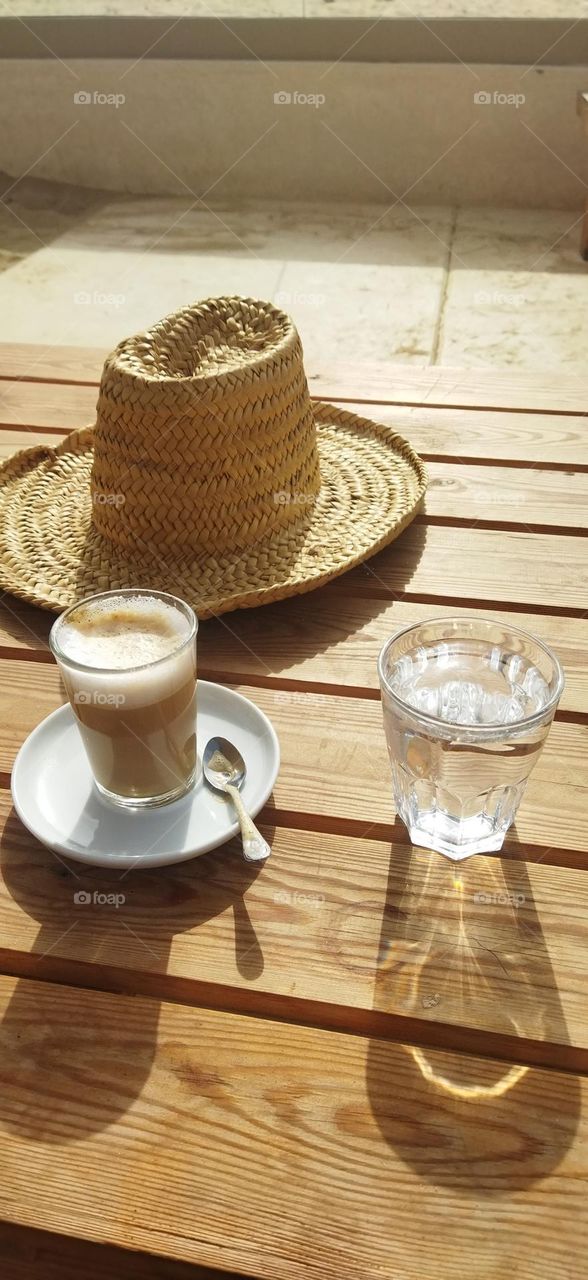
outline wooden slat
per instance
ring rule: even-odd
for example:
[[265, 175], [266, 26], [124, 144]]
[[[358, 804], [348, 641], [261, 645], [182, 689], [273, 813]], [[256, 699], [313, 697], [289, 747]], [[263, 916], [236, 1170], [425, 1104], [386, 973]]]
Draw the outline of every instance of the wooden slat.
[[27, 429], [23, 427], [19, 429], [0, 429], [0, 459], [5, 460], [22, 449], [40, 445], [46, 445], [54, 449], [67, 433], [44, 432], [35, 427]]
[[[407, 365], [335, 363], [324, 369], [309, 353], [306, 361], [311, 391], [322, 398], [373, 401], [381, 403], [427, 403], [454, 407], [463, 406], [585, 414], [588, 401], [588, 377], [568, 370], [561, 373], [542, 374], [539, 370], [477, 369], [466, 370], [441, 366], [414, 369]], [[98, 384], [104, 360], [108, 353], [106, 349], [0, 343], [0, 378], [16, 380], [40, 377], [46, 381]]]
[[464, 465], [455, 462], [447, 463], [430, 462], [428, 466], [429, 478], [425, 509], [428, 516], [455, 522], [477, 521], [482, 524], [511, 524], [515, 525], [565, 528], [572, 534], [588, 529], [588, 472], [571, 473], [562, 471]]
[[[391, 833], [394, 816], [380, 706], [376, 701], [353, 697], [340, 697], [317, 693], [294, 694], [283, 690], [239, 686], [240, 691], [255, 701], [271, 717], [280, 738], [282, 753], [281, 771], [273, 793], [275, 808], [283, 814], [304, 814], [308, 826], [320, 820], [321, 829], [344, 830], [350, 821], [358, 826], [357, 835], [367, 834], [380, 824]], [[546, 747], [529, 782], [512, 840], [581, 851], [588, 849], [588, 780], [585, 767], [588, 726], [560, 723], [553, 725]], [[55, 665], [4, 659], [0, 671], [0, 771], [10, 772], [17, 749], [34, 726], [63, 700]]]
[[474, 368], [464, 369], [436, 366], [416, 369], [406, 365], [334, 363], [323, 370], [309, 359], [309, 384], [312, 394], [326, 400], [343, 400], [395, 404], [427, 404], [431, 406], [511, 409], [516, 411], [585, 414], [588, 401], [588, 376], [567, 370], [561, 373], [543, 373], [538, 369], [516, 370]]
[[18, 382], [0, 381], [0, 424], [9, 428], [36, 427], [42, 432], [51, 427], [66, 432], [95, 421], [97, 390], [95, 386], [62, 385], [40, 382]]
[[[198, 639], [200, 673], [219, 680], [241, 678], [295, 692], [319, 686], [329, 693], [347, 688], [374, 697], [379, 696], [376, 662], [380, 648], [389, 636], [403, 627], [447, 614], [447, 606], [344, 597], [330, 586], [307, 595], [257, 609], [241, 611], [201, 622]], [[564, 617], [488, 610], [484, 616], [534, 632], [555, 649], [564, 666], [567, 679], [559, 711], [580, 716], [588, 715], [588, 621]], [[55, 615], [6, 596], [0, 602], [0, 647], [7, 655], [50, 658], [47, 639]], [[451, 612], [459, 616], [472, 615], [472, 608], [452, 607]]]
[[[582, 905], [587, 889], [584, 871], [479, 856], [454, 869], [436, 854], [398, 844], [263, 827], [272, 842], [272, 858], [257, 874], [244, 864], [237, 843], [184, 865], [124, 874], [69, 864], [35, 842], [16, 819], [6, 792], [0, 794], [3, 859], [0, 886], [0, 965], [2, 972], [185, 1001], [243, 1012], [274, 1013], [289, 1020], [435, 1044], [440, 1036], [455, 1048], [471, 1051], [473, 1038], [484, 1032], [487, 1053], [554, 1066], [576, 1050], [575, 1064], [588, 1073], [588, 1030], [585, 1013], [588, 978], [588, 935]], [[117, 896], [117, 906], [76, 903], [79, 891]]]
[[0, 343], [0, 378], [10, 380], [38, 380], [47, 381], [98, 384], [104, 361], [108, 353], [108, 349], [70, 346], [46, 346], [38, 344], [22, 344]]
[[582, 1110], [586, 1086], [576, 1077], [433, 1051], [421, 1053], [404, 1046], [153, 1001], [2, 978], [2, 1178], [0, 1202], [5, 1219], [206, 1265], [240, 1270], [267, 1280], [330, 1280], [377, 1275], [386, 1280], [438, 1280], [441, 1255], [445, 1280], [498, 1280], [509, 1271], [520, 1280], [574, 1276], [587, 1247], [586, 1180], [588, 1169], [588, 1129]]
[[391, 426], [410, 441], [414, 448], [425, 458], [446, 458], [454, 462], [505, 463], [527, 468], [527, 475], [518, 477], [521, 486], [528, 482], [528, 466], [576, 467], [588, 465], [588, 440], [585, 416], [562, 416], [536, 413], [530, 414], [512, 412], [420, 407], [408, 408], [376, 405], [368, 406], [359, 402], [345, 405], [348, 410]]
[[585, 539], [575, 537], [438, 526], [413, 523], [394, 544], [338, 581], [339, 593], [393, 594], [398, 597], [420, 595], [464, 603], [522, 604], [576, 611], [576, 616], [588, 609], [588, 558]]

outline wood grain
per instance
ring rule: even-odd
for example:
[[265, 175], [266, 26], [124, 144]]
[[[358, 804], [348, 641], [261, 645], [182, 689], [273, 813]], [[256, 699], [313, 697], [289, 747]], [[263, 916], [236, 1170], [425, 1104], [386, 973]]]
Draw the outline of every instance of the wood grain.
[[4, 461], [20, 450], [39, 445], [45, 445], [51, 448], [55, 448], [59, 441], [66, 433], [57, 434], [48, 431], [44, 432], [35, 427], [23, 428], [17, 429], [0, 429], [0, 459]]
[[[453, 1048], [472, 1049], [472, 1033], [485, 1033], [486, 1052], [555, 1067], [570, 1050], [583, 1050], [571, 1060], [588, 1073], [588, 1031], [584, 995], [588, 984], [588, 929], [582, 904], [587, 889], [584, 871], [480, 856], [454, 870], [436, 854], [399, 844], [263, 826], [272, 844], [272, 858], [257, 874], [244, 864], [236, 843], [187, 864], [151, 871], [147, 865], [129, 875], [72, 864], [37, 844], [16, 818], [7, 793], [0, 793], [1, 868], [0, 889], [0, 964], [3, 972], [135, 994], [139, 992], [263, 1016], [269, 1012], [291, 1020], [434, 1044], [448, 1031]], [[80, 890], [91, 896], [91, 902], [79, 905]]]
[[42, 431], [49, 429], [66, 432], [94, 422], [97, 396], [96, 386], [74, 385], [63, 385], [41, 382], [13, 382], [0, 380], [0, 423], [3, 427], [16, 428], [37, 428]]
[[[272, 796], [283, 824], [291, 813], [303, 814], [310, 827], [319, 818], [323, 830], [346, 830], [345, 824], [352, 821], [354, 834], [362, 837], [380, 826], [391, 835], [394, 820], [388, 762], [379, 703], [372, 700], [310, 692], [304, 693], [239, 685], [239, 690], [259, 705], [270, 716], [280, 738], [282, 757], [281, 770]], [[584, 851], [587, 847], [588, 813], [588, 780], [585, 767], [588, 726], [557, 722], [552, 728], [545, 749], [530, 780], [511, 840]], [[19, 746], [39, 721], [63, 701], [57, 669], [50, 664], [4, 659], [1, 667], [0, 712], [0, 771], [9, 772]]]
[[428, 466], [429, 482], [425, 504], [426, 516], [454, 522], [477, 522], [490, 525], [507, 524], [545, 528], [552, 526], [565, 528], [572, 534], [588, 529], [588, 472], [568, 472], [507, 467], [472, 466], [463, 464], [430, 462]]
[[3, 1217], [10, 1221], [274, 1280], [340, 1279], [438, 1280], [441, 1250], [444, 1280], [502, 1280], [509, 1270], [519, 1280], [573, 1280], [587, 1245], [588, 1130], [581, 1108], [586, 1088], [577, 1077], [433, 1051], [413, 1051], [410, 1047], [171, 1004], [4, 978], [0, 982], [3, 1018], [0, 1110], [3, 1123], [0, 1196]]
[[57, 346], [53, 345], [0, 343], [0, 378], [10, 380], [85, 383], [98, 385], [104, 361], [108, 353], [107, 349], [72, 346]]

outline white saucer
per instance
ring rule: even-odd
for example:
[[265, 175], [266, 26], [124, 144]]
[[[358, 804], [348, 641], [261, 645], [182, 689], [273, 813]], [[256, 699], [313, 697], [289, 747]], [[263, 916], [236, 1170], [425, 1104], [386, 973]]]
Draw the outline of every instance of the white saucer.
[[[221, 794], [213, 792], [203, 780], [201, 769], [193, 791], [179, 800], [160, 808], [127, 810], [106, 801], [97, 792], [73, 712], [67, 704], [48, 716], [29, 736], [18, 753], [12, 772], [12, 797], [17, 814], [29, 831], [48, 847], [73, 859], [97, 866], [120, 869], [162, 866], [184, 861], [211, 850], [234, 836], [239, 829], [231, 803]], [[211, 736], [223, 736], [235, 744], [247, 764], [247, 777], [241, 792], [246, 806], [254, 817], [268, 800], [279, 772], [280, 752], [276, 732], [265, 714], [247, 698], [219, 684], [198, 680], [197, 740], [200, 753]]]

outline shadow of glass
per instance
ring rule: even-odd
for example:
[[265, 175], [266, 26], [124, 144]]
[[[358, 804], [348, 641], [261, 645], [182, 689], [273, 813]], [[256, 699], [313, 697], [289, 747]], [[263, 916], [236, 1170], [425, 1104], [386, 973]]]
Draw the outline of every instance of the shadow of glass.
[[423, 1050], [381, 1041], [371, 1041], [368, 1060], [367, 1085], [371, 1107], [381, 1133], [403, 1161], [423, 1179], [434, 1185], [451, 1188], [474, 1200], [508, 1196], [545, 1178], [556, 1169], [574, 1141], [580, 1110], [580, 1086], [578, 1078], [436, 1050]]
[[[466, 1028], [564, 1045], [569, 1044], [569, 1035], [555, 978], [524, 865], [495, 858], [471, 858], [457, 865], [428, 850], [404, 846], [392, 850], [386, 905], [382, 922], [374, 1000], [374, 1008]], [[368, 1055], [368, 1088], [374, 1114], [387, 1140], [425, 1177], [449, 1185], [494, 1195], [543, 1177], [561, 1158], [576, 1131], [580, 1101], [579, 1082], [574, 1076], [550, 1076], [535, 1069], [438, 1050], [394, 1046], [374, 1040]], [[408, 1117], [398, 1109], [398, 1069], [406, 1083]], [[547, 1103], [548, 1078], [553, 1084], [553, 1115]]]

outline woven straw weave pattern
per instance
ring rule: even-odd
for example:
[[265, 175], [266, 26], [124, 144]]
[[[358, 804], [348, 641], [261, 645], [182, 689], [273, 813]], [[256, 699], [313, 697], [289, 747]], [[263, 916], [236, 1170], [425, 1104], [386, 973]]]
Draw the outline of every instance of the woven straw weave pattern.
[[225, 297], [188, 308], [159, 322], [149, 333], [123, 342], [105, 364], [98, 401], [92, 488], [95, 498], [94, 520], [97, 530], [118, 546], [132, 548], [139, 537], [156, 537], [159, 547], [216, 553], [244, 548], [301, 520], [298, 504], [276, 501], [276, 493], [304, 494], [308, 501], [319, 493], [320, 477], [314, 421], [302, 360], [302, 347], [292, 322], [269, 304]]

